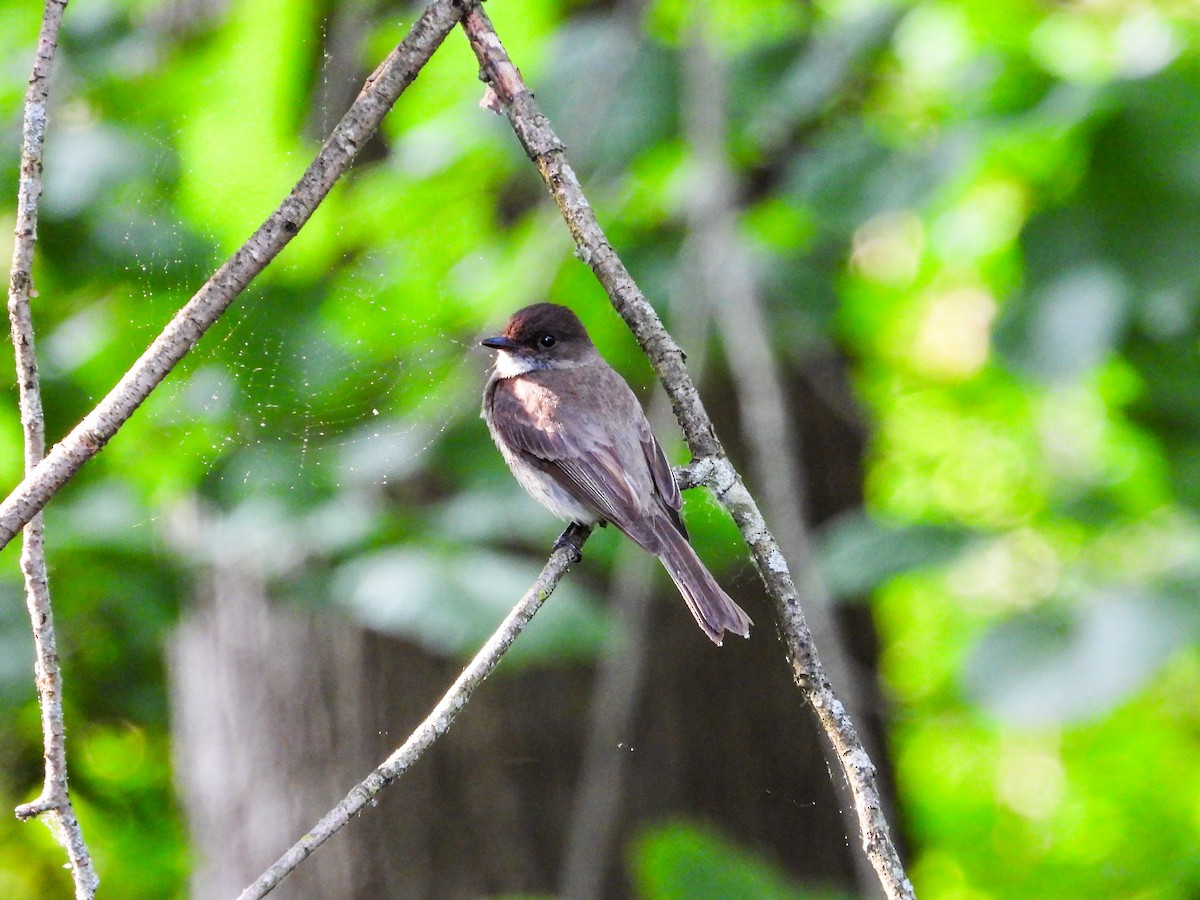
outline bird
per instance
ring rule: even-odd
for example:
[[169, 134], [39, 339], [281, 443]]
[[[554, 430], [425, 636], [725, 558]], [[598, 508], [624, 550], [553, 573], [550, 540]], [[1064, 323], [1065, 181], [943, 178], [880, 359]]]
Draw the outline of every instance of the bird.
[[484, 391], [482, 415], [497, 446], [516, 479], [531, 496], [558, 517], [580, 527], [610, 524], [661, 561], [703, 633], [720, 647], [727, 632], [748, 638], [752, 620], [722, 589], [691, 546], [681, 514], [681, 494], [671, 468], [631, 387], [599, 354], [579, 317], [567, 306], [542, 301], [513, 312], [500, 335], [483, 339], [481, 345], [497, 353]]

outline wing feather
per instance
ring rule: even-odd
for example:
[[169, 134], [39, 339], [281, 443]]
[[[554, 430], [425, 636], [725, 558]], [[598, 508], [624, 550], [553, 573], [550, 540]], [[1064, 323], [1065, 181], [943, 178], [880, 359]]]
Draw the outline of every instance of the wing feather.
[[680, 514], [682, 503], [682, 497], [671, 467], [661, 447], [650, 431], [647, 423], [642, 439], [642, 447], [655, 487], [672, 522], [679, 532], [686, 538], [687, 532]]
[[[510, 448], [551, 477], [576, 498], [652, 552], [660, 542], [644, 524], [651, 503], [664, 507], [677, 528], [683, 529], [678, 513], [681, 498], [670, 468], [632, 391], [611, 367], [596, 367], [585, 375], [580, 373], [565, 383], [553, 373], [533, 372], [516, 378], [498, 379], [491, 386], [490, 399], [493, 426]], [[628, 423], [633, 428], [614, 428], [604, 424], [612, 422]]]

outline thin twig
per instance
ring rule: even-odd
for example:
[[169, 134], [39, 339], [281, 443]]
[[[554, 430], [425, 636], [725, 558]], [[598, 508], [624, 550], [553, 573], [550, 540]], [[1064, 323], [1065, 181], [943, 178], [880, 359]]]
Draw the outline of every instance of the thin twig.
[[664, 385], [694, 457], [699, 464], [691, 468], [714, 491], [740, 529], [768, 591], [775, 603], [794, 676], [836, 753], [854, 800], [863, 847], [888, 898], [911, 898], [914, 893], [891, 839], [877, 784], [876, 771], [846, 711], [828, 683], [803, 614], [789, 567], [755, 502], [724, 453], [695, 386], [687, 372], [682, 353], [610, 245], [565, 156], [564, 148], [506, 53], [485, 12], [473, 5], [463, 17], [463, 26], [481, 66], [481, 73], [560, 209], [577, 246], [577, 255], [590, 267], [649, 358]]
[[[49, 82], [66, 0], [48, 0], [44, 10], [34, 65], [25, 100], [22, 149], [13, 256], [9, 282], [8, 307], [15, 357], [24, 440], [25, 472], [31, 472], [45, 455], [45, 433], [30, 299], [34, 293], [32, 271], [41, 189], [42, 158], [48, 113]], [[17, 807], [16, 816], [24, 821], [42, 815], [67, 853], [77, 899], [90, 900], [95, 894], [99, 880], [69, 795], [62, 698], [63, 686], [56, 642], [44, 546], [43, 520], [39, 512], [24, 527], [21, 563], [35, 648], [35, 674], [43, 736], [44, 778], [41, 793], [35, 800]]]
[[406, 37], [375, 71], [294, 188], [249, 239], [203, 285], [106, 396], [0, 504], [0, 548], [4, 547], [71, 477], [111, 439], [129, 417], [249, 284], [296, 235], [375, 131], [383, 117], [412, 81], [462, 15], [464, 0], [433, 0], [414, 24]]
[[343, 827], [385, 788], [405, 773], [434, 742], [449, 729], [456, 715], [468, 702], [473, 692], [493, 670], [509, 647], [553, 591], [572, 563], [579, 558], [579, 549], [590, 533], [590, 529], [578, 527], [573, 530], [573, 542], [555, 549], [537, 579], [475, 656], [423, 722], [414, 730], [407, 740], [295, 844], [240, 895], [239, 900], [251, 900], [265, 896], [326, 840]]

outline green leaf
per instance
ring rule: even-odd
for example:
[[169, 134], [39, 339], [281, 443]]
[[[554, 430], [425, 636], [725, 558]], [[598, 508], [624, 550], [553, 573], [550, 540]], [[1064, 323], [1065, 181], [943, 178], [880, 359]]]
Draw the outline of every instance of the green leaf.
[[[423, 546], [387, 549], [346, 564], [335, 573], [332, 590], [335, 601], [351, 611], [365, 626], [416, 640], [434, 652], [461, 657], [473, 653], [494, 630], [535, 580], [541, 565], [533, 561], [485, 551], [440, 552]], [[511, 660], [539, 661], [592, 656], [607, 638], [607, 621], [576, 582], [562, 582], [510, 651]]]
[[1027, 728], [1087, 720], [1102, 715], [1146, 684], [1173, 652], [1194, 640], [1200, 631], [1200, 615], [1192, 602], [1181, 602], [1139, 590], [1114, 588], [1096, 591], [1074, 603], [1042, 609], [1001, 623], [984, 634], [974, 647], [963, 669], [963, 685], [970, 698], [998, 718]]
[[958, 557], [969, 544], [973, 533], [965, 529], [951, 526], [919, 525], [903, 527], [889, 526], [867, 515], [854, 513], [839, 517], [822, 531], [819, 552], [819, 560], [826, 584], [835, 597], [846, 597], [866, 594], [893, 576], [911, 569], [942, 565]]
[[682, 820], [656, 826], [642, 833], [635, 841], [630, 852], [632, 876], [641, 900], [798, 900], [824, 898], [830, 900], [847, 895], [803, 890], [791, 883], [788, 874], [779, 867], [705, 828]]

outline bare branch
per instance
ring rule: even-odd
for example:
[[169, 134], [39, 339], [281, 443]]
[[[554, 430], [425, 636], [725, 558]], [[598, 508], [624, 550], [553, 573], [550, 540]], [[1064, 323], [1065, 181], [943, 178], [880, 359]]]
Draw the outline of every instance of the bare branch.
[[494, 669], [503, 655], [553, 591], [572, 563], [579, 559], [579, 549], [590, 533], [590, 529], [574, 526], [563, 536], [572, 535], [570, 542], [560, 542], [536, 580], [426, 718], [399, 748], [378, 767], [240, 895], [239, 900], [251, 900], [265, 896], [326, 840], [347, 824], [352, 818], [374, 800], [378, 793], [404, 774], [435, 741], [449, 729], [459, 711], [467, 704], [473, 692]]
[[[47, 118], [50, 76], [66, 0], [48, 0], [44, 12], [32, 74], [25, 99], [22, 148], [13, 257], [9, 280], [8, 309], [15, 357], [24, 440], [25, 472], [31, 472], [45, 455], [45, 433], [30, 299], [34, 293], [32, 271], [41, 189], [42, 158]], [[35, 650], [35, 674], [43, 736], [44, 777], [42, 791], [36, 799], [15, 809], [17, 817], [24, 820], [45, 815], [52, 832], [66, 850], [77, 899], [90, 900], [100, 883], [69, 795], [62, 698], [63, 689], [48, 581], [42, 515], [38, 513], [25, 525], [20, 563], [24, 579]]]
[[249, 239], [203, 285], [108, 394], [0, 504], [0, 549], [10, 540], [89, 459], [101, 450], [159, 383], [192, 348], [238, 296], [300, 230], [379, 125], [383, 117], [412, 81], [462, 15], [462, 0], [433, 0], [414, 24], [406, 37], [375, 71], [294, 188]]
[[713, 489], [739, 527], [776, 608], [794, 676], [833, 747], [854, 799], [863, 846], [887, 897], [912, 898], [914, 892], [892, 843], [882, 806], [875, 769], [847, 713], [829, 685], [799, 603], [790, 570], [755, 501], [724, 454], [709, 417], [684, 364], [683, 355], [609, 243], [565, 157], [564, 146], [537, 105], [482, 9], [475, 5], [463, 16], [463, 27], [480, 62], [481, 73], [561, 211], [576, 244], [578, 257], [589, 265], [647, 355], [663, 383], [696, 461], [690, 471]]
[[[834, 612], [834, 603], [817, 565], [813, 539], [806, 519], [807, 487], [797, 465], [802, 450], [800, 437], [791, 422], [785, 384], [771, 342], [750, 252], [737, 229], [737, 183], [727, 150], [729, 104], [726, 65], [712, 47], [710, 18], [698, 4], [684, 54], [683, 125], [695, 165], [694, 182], [685, 211], [688, 233], [684, 244], [690, 296], [699, 304], [710, 306], [717, 320], [739, 409], [742, 436], [749, 454], [752, 478], [757, 482], [780, 542], [794, 565], [815, 645], [820, 646], [828, 677], [854, 719], [862, 723], [868, 710], [867, 687], [848, 649]], [[857, 828], [854, 805], [846, 782], [838, 780], [835, 787], [849, 834]], [[878, 879], [864, 855], [854, 856], [857, 879], [865, 892]], [[826, 754], [834, 766], [832, 746], [826, 744]], [[876, 749], [867, 732], [863, 742]]]

